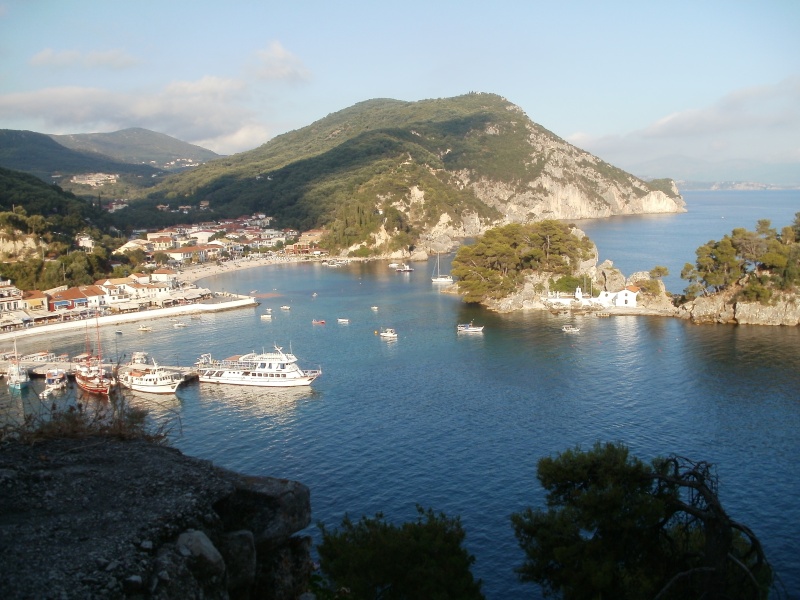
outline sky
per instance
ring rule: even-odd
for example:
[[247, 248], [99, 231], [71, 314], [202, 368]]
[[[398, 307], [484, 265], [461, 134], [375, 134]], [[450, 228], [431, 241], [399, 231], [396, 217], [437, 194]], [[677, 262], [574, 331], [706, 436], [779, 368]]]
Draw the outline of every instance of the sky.
[[754, 160], [770, 163], [800, 163], [800, 0], [583, 1], [495, 0], [316, 1], [96, 0], [0, 0], [0, 128], [55, 134], [106, 132], [141, 126], [227, 155], [254, 148], [279, 134], [299, 128], [362, 101], [380, 97], [408, 101], [458, 96], [473, 91], [496, 93], [520, 107], [530, 119], [568, 141], [620, 167], [662, 157], [683, 156], [703, 161]]

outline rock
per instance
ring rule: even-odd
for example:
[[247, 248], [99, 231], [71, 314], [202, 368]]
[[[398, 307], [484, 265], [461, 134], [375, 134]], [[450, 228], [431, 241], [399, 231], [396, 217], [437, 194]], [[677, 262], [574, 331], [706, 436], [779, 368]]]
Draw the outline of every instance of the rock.
[[[0, 447], [0, 471], [4, 474], [0, 499], [0, 595], [5, 600], [62, 597], [70, 599], [148, 594], [152, 598], [229, 598], [235, 588], [238, 597], [255, 597], [279, 600], [297, 597], [307, 589], [311, 570], [310, 541], [294, 535], [310, 523], [310, 493], [305, 485], [287, 480], [245, 476], [215, 467], [212, 463], [183, 455], [177, 450], [139, 440], [122, 441], [103, 438], [45, 440], [31, 447], [14, 440]], [[227, 514], [246, 506], [246, 514]]]

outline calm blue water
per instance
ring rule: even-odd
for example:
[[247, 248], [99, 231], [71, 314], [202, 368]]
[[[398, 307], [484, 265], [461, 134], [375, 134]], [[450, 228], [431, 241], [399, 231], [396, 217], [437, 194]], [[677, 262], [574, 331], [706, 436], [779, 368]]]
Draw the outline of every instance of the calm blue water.
[[[278, 345], [292, 348], [304, 367], [324, 369], [313, 389], [269, 393], [194, 384], [180, 390], [178, 399], [149, 403], [155, 415], [172, 419], [175, 445], [183, 451], [240, 472], [301, 480], [312, 489], [313, 519], [335, 528], [346, 512], [355, 518], [380, 512], [397, 522], [416, 518], [415, 504], [462, 517], [468, 548], [477, 558], [473, 571], [483, 582], [487, 599], [542, 597], [539, 589], [518, 583], [512, 569], [523, 561], [508, 516], [531, 505], [543, 506], [543, 494], [534, 475], [538, 459], [578, 445], [588, 447], [598, 440], [623, 441], [642, 459], [673, 453], [717, 463], [723, 502], [731, 515], [755, 529], [789, 591], [800, 590], [800, 569], [796, 557], [800, 528], [800, 393], [800, 328], [696, 326], [674, 319], [641, 317], [575, 318], [581, 334], [564, 335], [559, 328], [571, 318], [533, 312], [499, 315], [462, 304], [458, 298], [442, 294], [429, 282], [434, 259], [409, 274], [397, 274], [383, 263], [359, 264], [337, 269], [308, 264], [259, 268], [203, 280], [211, 289], [264, 294], [261, 307], [190, 319], [186, 330], [174, 330], [168, 320], [153, 321], [154, 331], [145, 335], [126, 324], [121, 337], [105, 331], [102, 344], [107, 355], [145, 349], [166, 364], [191, 364], [204, 351], [221, 357]], [[641, 217], [582, 226], [625, 273], [694, 260], [694, 247], [740, 226], [753, 229], [758, 218], [772, 218], [776, 228], [790, 223], [800, 208], [797, 194], [686, 194], [690, 213], [663, 218]], [[76, 333], [52, 342], [54, 351], [82, 352], [85, 336]], [[473, 319], [486, 327], [483, 335], [456, 335], [455, 324]], [[390, 343], [374, 335], [380, 327], [396, 327], [400, 339]], [[20, 352], [48, 349], [42, 339], [26, 341]], [[724, 228], [703, 230], [715, 214], [725, 215]], [[265, 307], [273, 307], [273, 321], [264, 323], [258, 318]], [[688, 249], [679, 242], [694, 236], [702, 241]], [[449, 270], [451, 257], [442, 257], [442, 270]], [[349, 317], [350, 325], [337, 325], [336, 317]], [[325, 326], [314, 326], [311, 319], [326, 319]], [[4, 388], [0, 401], [10, 400]]]

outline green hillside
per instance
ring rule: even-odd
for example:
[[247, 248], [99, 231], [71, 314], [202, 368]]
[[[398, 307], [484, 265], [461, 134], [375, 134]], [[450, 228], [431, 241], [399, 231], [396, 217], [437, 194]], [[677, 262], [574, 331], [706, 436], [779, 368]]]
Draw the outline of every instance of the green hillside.
[[[199, 207], [200, 201], [208, 201], [210, 212], [189, 213], [189, 218], [232, 217], [261, 211], [276, 218], [279, 224], [304, 230], [323, 226], [329, 231], [324, 243], [331, 249], [378, 244], [377, 240], [390, 238], [387, 251], [411, 244], [441, 221], [458, 230], [467, 214], [485, 225], [501, 219], [505, 213], [502, 195], [527, 198], [533, 195], [543, 198], [549, 194], [541, 178], [549, 164], [564, 184], [578, 186], [589, 201], [603, 205], [607, 187], [616, 185], [626, 197], [641, 197], [658, 188], [668, 188], [667, 181], [652, 186], [573, 147], [529, 119], [519, 108], [496, 94], [471, 93], [460, 97], [412, 102], [383, 99], [365, 101], [332, 114], [308, 126], [277, 137], [253, 150], [213, 161], [191, 171], [165, 178], [129, 216], [145, 217], [155, 203]], [[480, 182], [499, 190], [497, 199], [478, 198], [475, 185]]]
[[45, 181], [51, 182], [55, 176], [66, 176], [76, 174], [95, 172], [115, 173], [133, 178], [140, 177], [146, 181], [159, 171], [149, 166], [128, 164], [99, 154], [72, 150], [54, 141], [50, 136], [29, 131], [9, 130], [0, 130], [0, 167], [33, 174]]
[[219, 157], [216, 153], [201, 147], [187, 143], [164, 134], [141, 128], [130, 128], [114, 132], [104, 133], [57, 135], [49, 135], [53, 140], [66, 147], [75, 151], [101, 154], [121, 162], [133, 164], [146, 164], [158, 169], [173, 170], [185, 168], [191, 164], [204, 163]]

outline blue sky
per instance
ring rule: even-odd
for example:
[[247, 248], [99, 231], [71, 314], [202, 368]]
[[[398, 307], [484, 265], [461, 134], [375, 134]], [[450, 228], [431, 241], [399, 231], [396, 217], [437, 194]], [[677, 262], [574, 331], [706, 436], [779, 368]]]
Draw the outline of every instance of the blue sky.
[[800, 2], [796, 0], [541, 2], [537, 0], [361, 2], [312, 1], [50, 0], [0, 0], [0, 128], [53, 133], [105, 132], [141, 126], [226, 154], [246, 150], [363, 100], [382, 97], [410, 101], [457, 96], [472, 91], [495, 92], [522, 108], [531, 119], [571, 142], [619, 166], [673, 154], [711, 161], [737, 159], [800, 163]]

